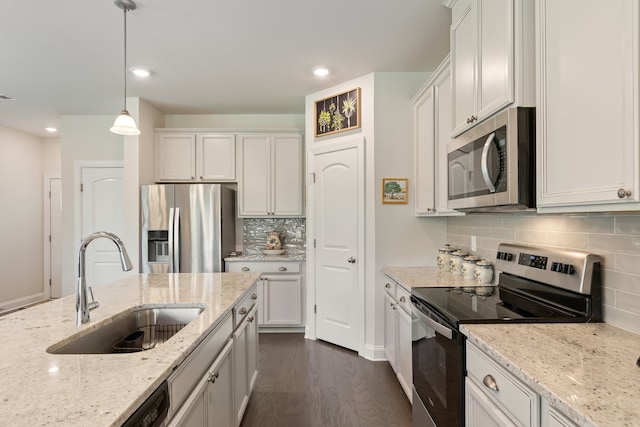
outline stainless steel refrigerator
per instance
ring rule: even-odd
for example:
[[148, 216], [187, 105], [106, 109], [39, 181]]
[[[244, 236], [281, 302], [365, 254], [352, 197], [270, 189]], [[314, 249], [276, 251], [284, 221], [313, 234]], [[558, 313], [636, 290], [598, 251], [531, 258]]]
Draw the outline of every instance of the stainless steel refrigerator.
[[143, 273], [216, 272], [224, 271], [224, 257], [235, 250], [235, 190], [220, 184], [160, 184], [158, 185], [142, 185], [141, 190], [142, 239], [141, 244], [141, 269]]

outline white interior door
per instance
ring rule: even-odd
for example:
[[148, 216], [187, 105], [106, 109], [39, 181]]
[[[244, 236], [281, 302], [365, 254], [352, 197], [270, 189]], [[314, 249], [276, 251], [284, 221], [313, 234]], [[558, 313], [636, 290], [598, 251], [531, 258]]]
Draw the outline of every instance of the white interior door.
[[[95, 231], [105, 231], [113, 233], [120, 237], [124, 235], [123, 176], [123, 167], [84, 167], [82, 171], [82, 239]], [[97, 239], [88, 246], [85, 255], [85, 276], [89, 287], [113, 281], [124, 277], [117, 248], [114, 243], [106, 239]]]
[[314, 155], [315, 186], [314, 191], [314, 217], [316, 246], [315, 252], [316, 333], [316, 337], [347, 348], [358, 351], [359, 315], [362, 306], [359, 293], [360, 284], [358, 243], [360, 238], [358, 224], [361, 212], [362, 187], [360, 175], [364, 173], [359, 166], [359, 146], [346, 148]]
[[62, 190], [61, 179], [58, 177], [48, 179], [48, 187], [49, 191], [48, 204], [48, 214], [47, 218], [48, 222], [46, 225], [48, 233], [48, 252], [45, 262], [49, 261], [44, 271], [49, 275], [44, 286], [49, 286], [50, 298], [58, 298], [62, 296]]

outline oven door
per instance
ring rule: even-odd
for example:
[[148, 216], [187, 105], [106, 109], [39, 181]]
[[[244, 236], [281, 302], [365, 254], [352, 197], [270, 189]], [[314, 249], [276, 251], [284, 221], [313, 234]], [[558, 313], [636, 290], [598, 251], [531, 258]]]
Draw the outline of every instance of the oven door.
[[[413, 411], [414, 427], [423, 427], [432, 425], [438, 427], [459, 427], [463, 425], [464, 415], [464, 336], [430, 308], [423, 301], [411, 296], [414, 322], [412, 341], [413, 384], [416, 395], [420, 401], [413, 401]], [[415, 420], [426, 420], [418, 424]], [[428, 414], [421, 413], [426, 408]]]

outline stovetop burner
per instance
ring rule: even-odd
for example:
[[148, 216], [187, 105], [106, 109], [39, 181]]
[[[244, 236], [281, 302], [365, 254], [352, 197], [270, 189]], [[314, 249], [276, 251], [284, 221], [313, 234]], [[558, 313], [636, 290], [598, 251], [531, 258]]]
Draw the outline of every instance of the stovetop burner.
[[422, 309], [433, 311], [446, 319], [453, 326], [457, 328], [460, 323], [539, 322], [584, 322], [601, 320], [601, 302], [598, 266], [601, 258], [596, 255], [574, 251], [567, 251], [544, 247], [534, 247], [502, 243], [499, 247], [496, 258], [496, 270], [501, 271], [498, 286], [450, 288], [413, 288], [411, 301]]

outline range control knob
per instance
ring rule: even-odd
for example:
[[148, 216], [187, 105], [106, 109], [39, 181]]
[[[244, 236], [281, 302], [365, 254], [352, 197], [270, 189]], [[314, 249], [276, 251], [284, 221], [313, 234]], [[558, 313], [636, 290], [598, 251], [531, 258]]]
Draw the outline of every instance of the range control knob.
[[500, 260], [511, 261], [513, 260], [513, 254], [505, 252], [501, 252], [499, 251], [496, 256], [496, 258]]
[[561, 266], [563, 265], [557, 262], [553, 262], [551, 266], [551, 271], [557, 272], [561, 271]]
[[563, 268], [562, 273], [569, 275], [571, 275], [575, 273], [575, 269], [572, 265], [566, 264], [562, 266], [564, 267]]

